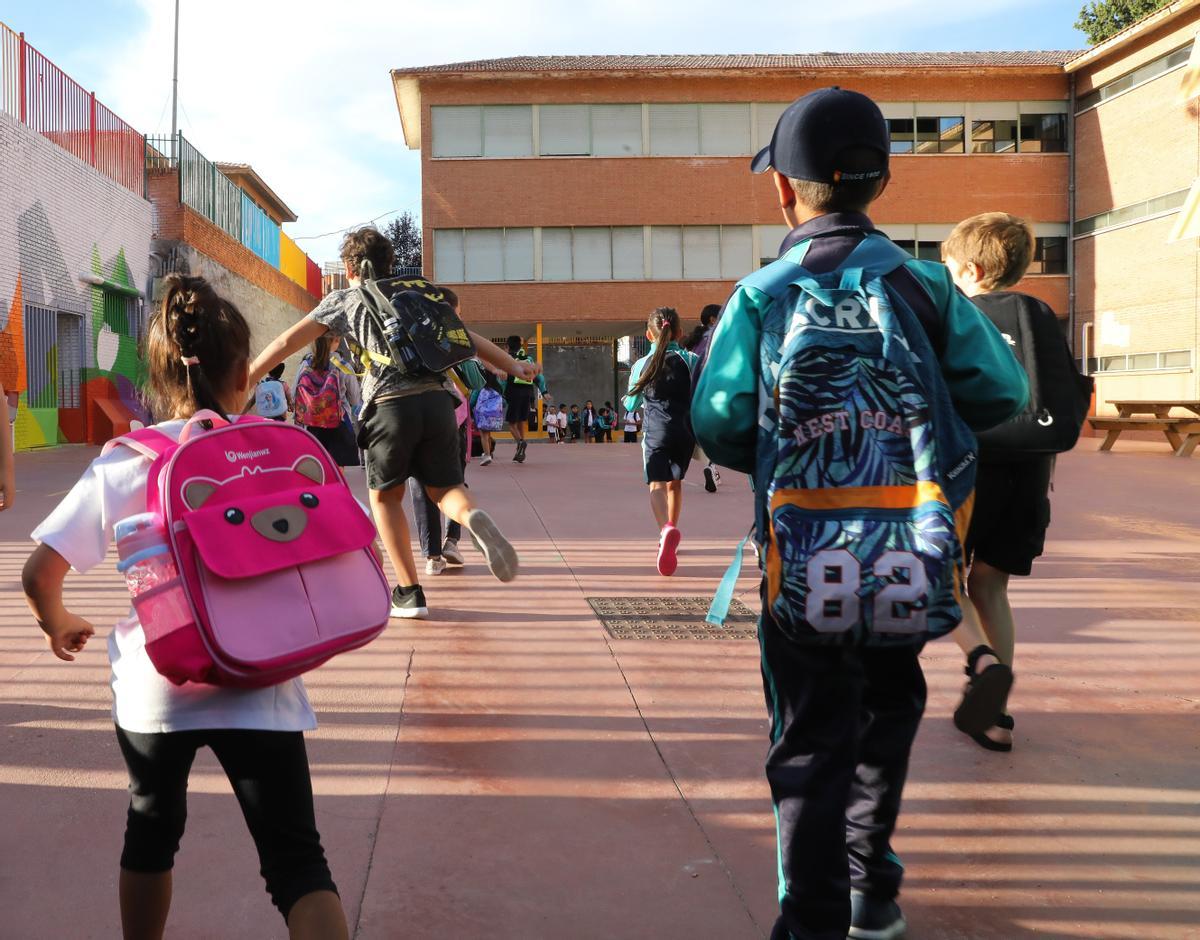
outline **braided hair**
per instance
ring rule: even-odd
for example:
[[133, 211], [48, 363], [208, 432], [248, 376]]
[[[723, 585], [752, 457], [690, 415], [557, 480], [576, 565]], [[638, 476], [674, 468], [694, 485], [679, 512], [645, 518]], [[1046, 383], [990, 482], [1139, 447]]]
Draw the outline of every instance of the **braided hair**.
[[249, 359], [250, 330], [244, 318], [233, 304], [219, 296], [203, 278], [172, 274], [165, 278], [162, 303], [151, 320], [146, 341], [145, 356], [148, 371], [145, 396], [150, 409], [159, 420], [171, 417], [187, 416], [199, 410], [209, 409], [225, 417], [219, 398], [227, 392]]
[[680, 335], [680, 320], [678, 312], [673, 307], [659, 307], [649, 316], [647, 328], [650, 337], [656, 345], [650, 360], [640, 375], [636, 383], [630, 390], [631, 395], [641, 394], [645, 389], [656, 382], [666, 361], [669, 344]]

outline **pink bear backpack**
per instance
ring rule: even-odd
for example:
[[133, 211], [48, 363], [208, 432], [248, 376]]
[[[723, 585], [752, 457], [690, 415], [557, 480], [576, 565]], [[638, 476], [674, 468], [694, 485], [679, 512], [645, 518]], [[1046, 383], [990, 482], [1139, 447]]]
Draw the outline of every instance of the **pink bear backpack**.
[[147, 652], [157, 671], [174, 683], [193, 682], [248, 688], [271, 686], [315, 668], [333, 656], [365, 645], [382, 632], [390, 614], [390, 588], [373, 546], [376, 530], [336, 465], [314, 437], [302, 428], [248, 415], [230, 423], [211, 411], [200, 411], [187, 422], [178, 442], [154, 428], [138, 429], [107, 443], [105, 451], [124, 445], [153, 460], [147, 484], [147, 509], [162, 526], [191, 612], [156, 623], [143, 621]]

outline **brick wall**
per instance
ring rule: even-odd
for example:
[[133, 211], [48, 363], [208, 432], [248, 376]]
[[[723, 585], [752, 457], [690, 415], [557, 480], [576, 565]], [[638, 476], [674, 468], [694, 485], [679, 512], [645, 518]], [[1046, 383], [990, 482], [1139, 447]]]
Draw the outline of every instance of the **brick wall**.
[[[145, 291], [148, 275], [148, 250], [152, 225], [150, 204], [4, 113], [0, 113], [0, 381], [24, 392], [18, 410], [16, 436], [19, 449], [89, 439], [97, 433], [95, 410], [99, 399], [115, 399], [135, 406], [139, 364], [124, 305], [112, 302], [122, 295], [110, 294], [107, 306], [105, 292], [80, 280], [81, 274]], [[36, 401], [57, 398], [52, 387], [29, 388], [30, 379], [58, 380], [45, 364], [67, 362], [71, 345], [80, 355], [79, 369], [63, 374], [80, 384], [79, 407], [29, 408], [31, 391]], [[52, 309], [54, 330], [63, 322], [63, 346], [42, 347], [33, 331], [26, 331], [25, 304]], [[27, 338], [37, 361], [31, 371], [27, 357]]]
[[177, 170], [153, 172], [149, 177], [148, 193], [155, 206], [155, 238], [183, 242], [196, 249], [232, 273], [302, 312], [309, 312], [317, 303], [306, 290], [207, 219], [187, 206], [179, 203]]

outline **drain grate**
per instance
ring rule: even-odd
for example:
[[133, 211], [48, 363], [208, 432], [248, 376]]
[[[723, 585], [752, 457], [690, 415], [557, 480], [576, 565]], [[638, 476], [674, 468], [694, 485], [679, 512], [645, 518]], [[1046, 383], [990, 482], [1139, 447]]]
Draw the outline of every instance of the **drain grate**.
[[704, 622], [712, 598], [704, 597], [600, 597], [586, 599], [613, 639], [682, 640], [756, 640], [757, 615], [738, 600], [733, 601], [724, 628]]

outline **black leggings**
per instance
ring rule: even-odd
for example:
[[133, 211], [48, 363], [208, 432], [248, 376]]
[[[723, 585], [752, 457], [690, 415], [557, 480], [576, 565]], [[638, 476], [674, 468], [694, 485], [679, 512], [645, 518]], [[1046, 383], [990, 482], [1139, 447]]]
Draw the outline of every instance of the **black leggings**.
[[185, 828], [187, 781], [197, 750], [205, 745], [212, 749], [232, 785], [260, 857], [260, 869], [272, 901], [286, 919], [292, 906], [305, 895], [320, 890], [336, 891], [316, 829], [311, 782], [302, 733], [249, 730], [209, 730], [144, 734], [117, 729], [117, 738], [130, 775], [130, 799], [121, 868], [136, 873], [161, 873], [171, 870]]

